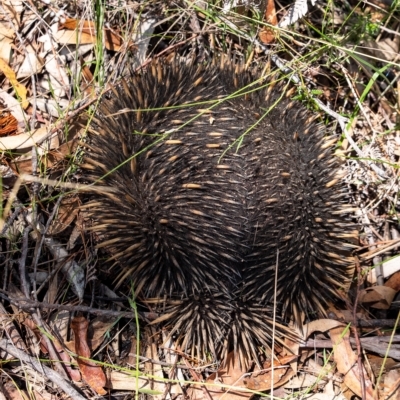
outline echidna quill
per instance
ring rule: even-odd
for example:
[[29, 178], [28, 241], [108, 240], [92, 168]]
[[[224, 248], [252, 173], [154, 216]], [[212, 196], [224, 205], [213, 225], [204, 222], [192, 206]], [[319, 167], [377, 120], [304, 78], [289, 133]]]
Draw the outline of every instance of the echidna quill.
[[346, 288], [352, 273], [352, 240], [354, 233], [343, 187], [337, 180], [338, 163], [332, 152], [332, 139], [303, 106], [285, 95], [285, 84], [272, 77], [262, 80], [259, 74], [225, 62], [218, 66], [175, 61], [171, 64], [154, 63], [144, 71], [124, 81], [102, 100], [88, 133], [88, 147], [83, 168], [87, 179], [107, 187], [111, 192], [96, 194], [87, 206], [93, 219], [93, 229], [105, 238], [98, 247], [106, 247], [122, 267], [121, 279], [132, 278], [136, 293], [145, 298], [168, 298], [171, 304], [161, 319], [179, 337], [182, 349], [200, 356], [211, 353], [220, 358], [233, 348], [244, 362], [257, 357], [260, 346], [270, 347], [273, 331], [272, 310], [275, 305], [278, 318], [276, 323], [277, 341], [288, 333], [283, 323], [291, 319], [300, 326], [305, 318], [324, 314], [327, 301], [340, 297], [340, 288]]

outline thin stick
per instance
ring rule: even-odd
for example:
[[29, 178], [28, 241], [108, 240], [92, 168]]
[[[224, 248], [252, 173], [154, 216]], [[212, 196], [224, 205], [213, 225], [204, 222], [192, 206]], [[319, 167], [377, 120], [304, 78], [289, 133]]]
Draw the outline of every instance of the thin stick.
[[64, 391], [66, 395], [75, 400], [86, 400], [78, 391], [59, 374], [51, 369], [47, 367], [42, 365], [39, 361], [32, 357], [26, 354], [22, 351], [18, 349], [6, 339], [0, 339], [0, 348], [4, 349], [8, 353], [17, 358], [22, 362], [26, 364], [49, 379], [57, 386]]

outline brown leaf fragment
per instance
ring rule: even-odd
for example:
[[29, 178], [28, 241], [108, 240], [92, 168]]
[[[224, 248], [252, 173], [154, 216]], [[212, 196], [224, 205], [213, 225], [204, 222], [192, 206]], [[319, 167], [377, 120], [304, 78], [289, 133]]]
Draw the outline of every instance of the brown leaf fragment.
[[23, 324], [31, 330], [35, 336], [38, 341], [40, 345], [40, 351], [44, 354], [48, 354], [48, 350], [45, 344], [42, 340], [42, 335], [40, 331], [34, 322], [30, 318], [26, 318], [23, 322]]
[[[80, 20], [72, 19], [68, 18], [64, 24], [60, 25], [60, 31], [72, 31], [76, 33], [75, 35], [62, 35], [58, 37], [58, 42], [66, 44], [67, 41], [70, 44], [74, 44], [77, 42], [70, 42], [77, 39], [73, 38], [79, 37], [80, 44], [87, 43], [95, 43], [97, 39], [96, 38], [96, 31], [94, 22], [89, 20]], [[103, 32], [105, 41], [105, 46], [108, 50], [115, 51], [119, 51], [123, 43], [121, 36], [119, 35], [113, 30], [109, 28], [104, 28]]]
[[92, 320], [88, 329], [88, 343], [91, 350], [93, 351], [103, 343], [106, 333], [116, 324], [116, 318], [111, 318], [99, 317]]
[[63, 30], [58, 30], [53, 36], [56, 41], [60, 44], [65, 45], [77, 45], [92, 44], [96, 43], [96, 37], [87, 33], [79, 31]]
[[[136, 372], [132, 370], [130, 374], [129, 371], [120, 372], [122, 371], [107, 371], [108, 379], [105, 386], [110, 389], [114, 390], [135, 391], [139, 388], [139, 391], [149, 391], [153, 390], [151, 387], [152, 380], [145, 377], [137, 376]], [[158, 383], [165, 388], [165, 381], [163, 381]], [[155, 396], [158, 392], [161, 395], [164, 391], [164, 390], [157, 392], [158, 391], [153, 392]], [[150, 395], [149, 398], [153, 398]]]
[[267, 3], [267, 5], [265, 15], [266, 22], [272, 25], [276, 26], [278, 23], [277, 17], [276, 15], [275, 0], [268, 0]]
[[57, 163], [61, 162], [74, 153], [78, 146], [78, 139], [73, 139], [56, 147], [52, 150], [47, 153], [46, 157], [42, 157], [41, 162], [48, 168], [54, 167]]
[[396, 292], [400, 291], [400, 272], [397, 272], [391, 276], [385, 283], [385, 287], [386, 286], [396, 291]]
[[87, 319], [83, 317], [75, 317], [71, 323], [71, 327], [74, 333], [75, 339], [75, 351], [78, 356], [77, 361], [83, 378], [86, 383], [100, 395], [104, 395], [108, 392], [103, 388], [106, 384], [106, 377], [100, 365], [89, 359], [91, 354], [87, 340], [87, 333], [89, 324]]
[[315, 332], [327, 332], [335, 328], [338, 328], [343, 330], [345, 326], [342, 322], [336, 320], [330, 319], [321, 319], [313, 321], [309, 323], [304, 325], [303, 327], [304, 337], [305, 339]]
[[251, 376], [243, 379], [243, 382], [248, 389], [259, 391], [269, 390], [273, 387], [276, 388], [286, 383], [294, 376], [294, 372], [289, 364], [297, 358], [297, 356], [285, 356], [283, 357], [278, 357], [278, 359], [274, 361], [273, 366], [270, 360], [265, 362], [262, 370], [256, 369]]
[[105, 42], [105, 47], [109, 50], [119, 52], [123, 43], [122, 38], [118, 35], [112, 30], [107, 28], [104, 30]]
[[6, 111], [4, 111], [0, 113], [0, 136], [4, 136], [13, 135], [17, 133], [18, 127], [18, 122], [14, 116], [10, 113]]
[[263, 27], [261, 31], [259, 33], [259, 37], [260, 41], [264, 44], [269, 44], [275, 41], [274, 29], [267, 27]]
[[[276, 14], [276, 10], [274, 0], [267, 0], [267, 5], [265, 15], [265, 19], [267, 23], [275, 26], [279, 23], [278, 22]], [[274, 42], [277, 34], [277, 31], [265, 25], [259, 33], [259, 38], [261, 42], [265, 44], [269, 44]]]
[[58, 234], [62, 232], [69, 227], [74, 220], [79, 211], [80, 202], [77, 196], [72, 196], [62, 199], [62, 200], [56, 217], [51, 225], [49, 230], [49, 234], [52, 235]]
[[67, 18], [63, 24], [60, 24], [59, 29], [60, 30], [64, 29], [69, 30], [77, 30], [77, 28], [80, 32], [93, 36], [95, 36], [95, 25], [93, 21], [87, 20], [81, 20], [73, 18]]
[[[235, 358], [233, 351], [227, 356], [226, 365], [220, 368], [217, 372], [210, 375], [207, 379], [205, 385], [201, 384], [191, 387], [188, 392], [189, 397], [193, 400], [198, 400], [207, 399], [203, 390], [200, 385], [204, 385], [207, 391], [213, 400], [223, 399], [236, 400], [244, 400], [252, 397], [254, 393], [239, 390], [235, 390], [235, 388], [247, 388], [243, 382], [244, 377], [247, 376], [247, 371], [241, 368], [241, 364], [238, 357]], [[221, 387], [215, 386], [215, 384], [221, 385]]]
[[[66, 371], [68, 372], [70, 378], [75, 381], [80, 381], [81, 377], [79, 371], [75, 370], [71, 367], [71, 359], [67, 352], [65, 352], [63, 347], [58, 340], [54, 337], [52, 337], [52, 343], [54, 348], [57, 352], [59, 359], [62, 361]], [[27, 327], [34, 333], [40, 345], [41, 352], [44, 354], [49, 354], [49, 350], [46, 346], [46, 342], [42, 338], [43, 334], [41, 330], [37, 326], [31, 318], [26, 318], [23, 323]]]
[[372, 383], [369, 378], [364, 366], [362, 366], [362, 370], [360, 371], [357, 355], [352, 350], [350, 342], [350, 333], [341, 327], [330, 329], [330, 334], [334, 350], [334, 357], [339, 373], [343, 374], [344, 378], [344, 383], [353, 393], [362, 398], [361, 379], [364, 381], [365, 393], [364, 400], [373, 400], [374, 396]]
[[371, 307], [378, 309], [389, 309], [395, 296], [397, 291], [389, 287], [385, 286], [374, 286], [363, 290], [360, 294], [360, 302], [365, 304], [366, 303]]
[[384, 379], [384, 392], [387, 397], [386, 396], [387, 399], [396, 400], [400, 400], [400, 372], [397, 368], [387, 372]]

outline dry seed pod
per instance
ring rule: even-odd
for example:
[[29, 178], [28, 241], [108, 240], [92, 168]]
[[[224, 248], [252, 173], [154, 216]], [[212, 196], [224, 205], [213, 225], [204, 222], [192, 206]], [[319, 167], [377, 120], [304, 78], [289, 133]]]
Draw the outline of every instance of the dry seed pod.
[[[219, 356], [234, 348], [243, 363], [257, 356], [259, 345], [269, 347], [271, 340], [275, 273], [277, 273], [277, 315], [284, 319], [293, 318], [300, 326], [304, 316], [323, 313], [327, 301], [339, 297], [339, 289], [347, 287], [352, 271], [351, 257], [353, 229], [346, 206], [345, 191], [335, 179], [338, 166], [323, 127], [313, 122], [315, 118], [300, 104], [284, 95], [285, 85], [274, 78], [263, 80], [254, 72], [245, 71], [226, 62], [220, 65], [189, 65], [176, 61], [171, 65], [155, 63], [145, 71], [125, 81], [103, 100], [89, 130], [89, 146], [83, 168], [87, 179], [113, 189], [113, 193], [95, 194], [88, 205], [93, 221], [93, 230], [105, 237], [98, 247], [106, 247], [122, 267], [121, 279], [132, 278], [136, 291], [146, 298], [167, 296], [173, 302], [162, 318], [180, 338], [184, 349], [202, 357], [209, 351]], [[277, 327], [282, 336], [289, 334], [278, 322]]]

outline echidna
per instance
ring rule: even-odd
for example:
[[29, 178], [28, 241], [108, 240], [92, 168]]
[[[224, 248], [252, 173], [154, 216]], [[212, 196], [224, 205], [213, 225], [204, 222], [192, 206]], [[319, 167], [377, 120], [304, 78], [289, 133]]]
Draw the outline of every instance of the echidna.
[[[136, 293], [146, 298], [167, 297], [171, 304], [163, 318], [175, 333], [182, 334], [182, 347], [199, 355], [211, 352], [218, 356], [233, 348], [244, 361], [257, 357], [258, 347], [271, 345], [273, 306], [277, 307], [279, 322], [292, 319], [300, 326], [305, 315], [323, 314], [327, 300], [339, 297], [339, 288], [346, 287], [352, 271], [351, 253], [353, 232], [343, 188], [336, 184], [338, 164], [332, 153], [330, 137], [325, 138], [325, 130], [305, 108], [285, 95], [285, 84], [272, 77], [264, 79], [258, 73], [224, 61], [218, 66], [175, 61], [171, 64], [154, 63], [144, 71], [124, 81], [103, 100], [90, 127], [84, 169], [86, 178], [113, 191], [96, 194], [88, 205], [93, 221], [93, 229], [105, 238], [99, 247], [107, 247], [123, 269], [121, 279], [132, 278]], [[284, 326], [277, 322], [278, 332], [284, 332]], [[272, 303], [276, 285], [276, 304]]]

